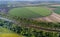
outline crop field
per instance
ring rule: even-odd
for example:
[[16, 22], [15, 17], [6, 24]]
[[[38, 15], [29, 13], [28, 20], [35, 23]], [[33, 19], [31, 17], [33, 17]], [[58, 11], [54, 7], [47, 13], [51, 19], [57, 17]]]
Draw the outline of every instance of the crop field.
[[58, 8], [54, 10], [55, 13], [60, 14], [60, 8]]
[[10, 33], [2, 33], [1, 32], [0, 37], [23, 37], [19, 35], [18, 34]]
[[54, 22], [60, 22], [60, 8], [49, 8], [52, 12], [53, 13], [49, 16], [48, 16], [41, 18], [37, 18], [34, 20], [43, 21]]
[[0, 28], [0, 37], [23, 37], [21, 34], [21, 36], [15, 33], [8, 29], [1, 27]]
[[[60, 22], [60, 15], [57, 14], [57, 13], [60, 13], [59, 11], [60, 11], [60, 8], [59, 11], [55, 9], [54, 10], [58, 11], [57, 13], [52, 10], [51, 8], [47, 9], [46, 7], [22, 7], [22, 8], [15, 8], [11, 10], [9, 12], [10, 15], [12, 15], [12, 16], [18, 16], [18, 17], [22, 17], [22, 18], [33, 18], [34, 20], [38, 20], [38, 21], [48, 21], [48, 22]], [[51, 9], [50, 11], [49, 9]], [[57, 8], [58, 9], [58, 8]], [[44, 16], [44, 17], [43, 17]]]
[[13, 16], [18, 16], [24, 18], [35, 18], [45, 16], [47, 16], [51, 14], [51, 11], [48, 9], [44, 7], [24, 7], [20, 8], [15, 8], [9, 11], [9, 14]]
[[60, 5], [49, 5], [48, 7], [53, 10], [60, 8]]
[[11, 33], [13, 32], [8, 29], [1, 27], [0, 28], [0, 33]]

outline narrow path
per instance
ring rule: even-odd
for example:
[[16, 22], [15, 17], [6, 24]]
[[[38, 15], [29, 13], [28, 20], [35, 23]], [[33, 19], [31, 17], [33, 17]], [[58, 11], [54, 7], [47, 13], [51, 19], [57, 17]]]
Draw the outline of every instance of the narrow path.
[[13, 21], [6, 18], [0, 17], [0, 19], [11, 22]]

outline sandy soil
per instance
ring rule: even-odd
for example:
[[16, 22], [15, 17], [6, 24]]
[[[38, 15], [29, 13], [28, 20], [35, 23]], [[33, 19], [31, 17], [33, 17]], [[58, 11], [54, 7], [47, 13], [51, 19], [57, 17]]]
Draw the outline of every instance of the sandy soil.
[[50, 5], [53, 6], [60, 6], [59, 4], [57, 5]]
[[53, 22], [60, 22], [60, 15], [53, 12], [50, 16], [39, 18], [34, 19], [34, 20], [41, 21]]
[[49, 16], [38, 18], [34, 18], [34, 20], [38, 21], [42, 21], [53, 22], [60, 22], [60, 15], [55, 13], [54, 11], [51, 10], [53, 9], [47, 8], [52, 11], [52, 14]]
[[50, 8], [48, 9], [54, 10], [57, 8]]

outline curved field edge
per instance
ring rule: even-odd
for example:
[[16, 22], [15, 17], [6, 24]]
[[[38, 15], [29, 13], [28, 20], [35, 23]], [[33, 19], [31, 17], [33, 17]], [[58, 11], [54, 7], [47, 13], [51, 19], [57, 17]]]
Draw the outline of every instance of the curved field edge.
[[37, 13], [42, 16], [46, 16], [50, 14], [51, 12], [51, 10], [50, 10], [45, 7], [25, 7], [28, 9], [36, 13]]
[[22, 37], [24, 36], [13, 33], [2, 33], [1, 32], [0, 37]]
[[13, 32], [8, 29], [0, 26], [0, 33], [11, 33]]
[[24, 18], [35, 18], [45, 16], [47, 16], [51, 14], [51, 11], [48, 9], [44, 7], [24, 7], [20, 8], [15, 8], [9, 11], [9, 14], [13, 16], [18, 16]]
[[19, 35], [8, 29], [0, 26], [0, 37], [24, 37], [21, 35]]

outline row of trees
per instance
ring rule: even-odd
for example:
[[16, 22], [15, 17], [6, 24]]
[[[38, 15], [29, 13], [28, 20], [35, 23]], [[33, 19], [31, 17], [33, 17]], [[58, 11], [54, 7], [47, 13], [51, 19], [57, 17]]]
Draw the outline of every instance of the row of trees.
[[55, 29], [57, 28], [60, 29], [60, 22], [53, 22], [55, 23], [51, 22], [47, 22], [39, 21], [39, 22], [35, 20], [29, 18], [27, 19], [28, 18], [23, 18], [15, 16], [14, 18], [13, 16], [13, 19], [18, 20], [20, 23], [30, 25], [36, 25], [44, 27], [56, 28]]
[[2, 20], [0, 20], [0, 26], [5, 27], [3, 28], [7, 28], [16, 33], [20, 35], [22, 35], [28, 37], [60, 37], [60, 33], [56, 32], [48, 32], [40, 30], [33, 28], [29, 28], [16, 25], [14, 23]]

